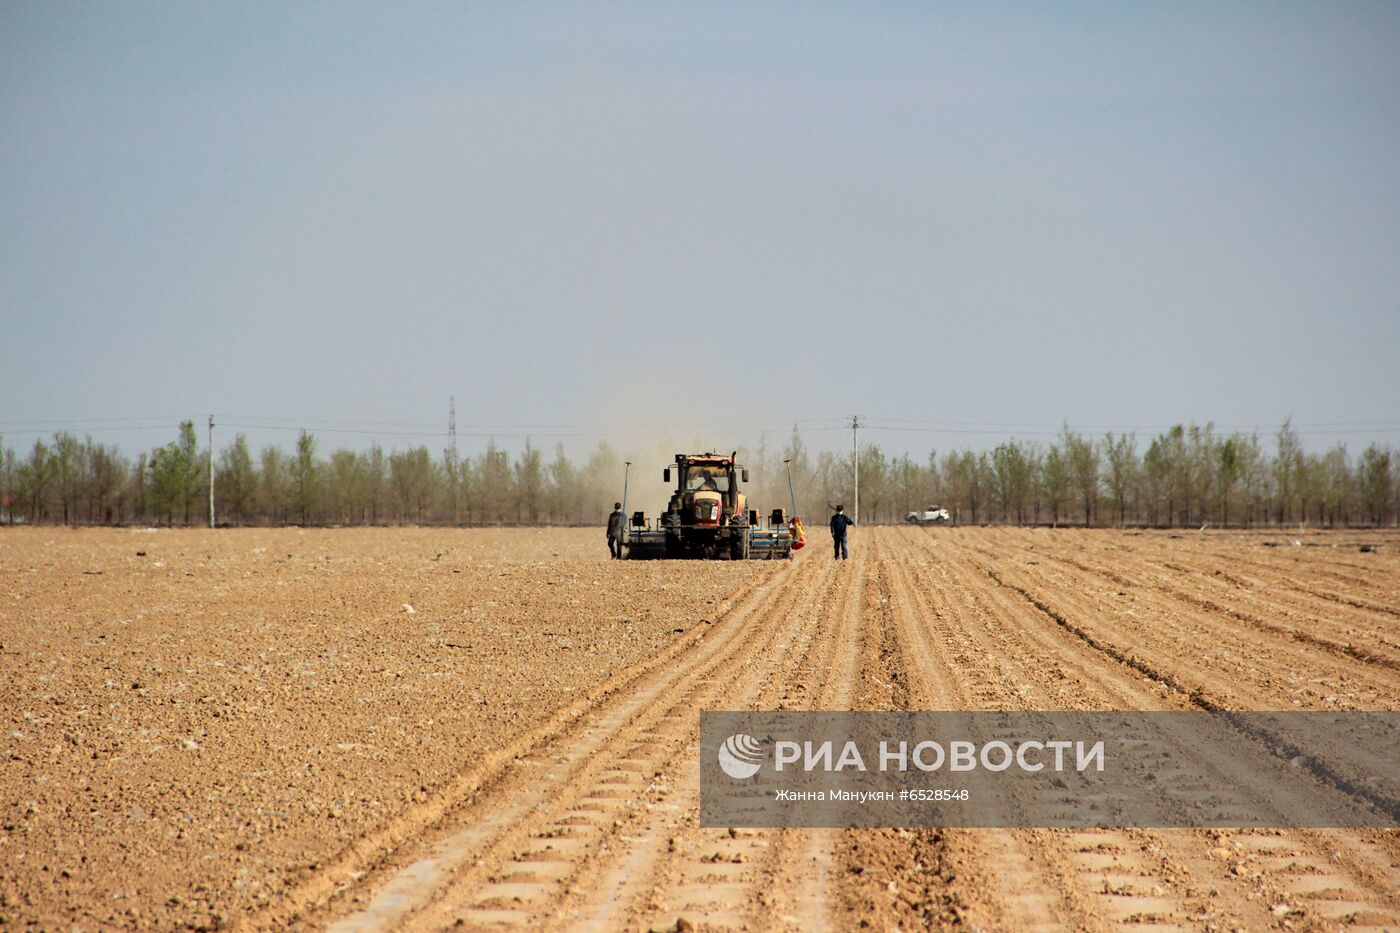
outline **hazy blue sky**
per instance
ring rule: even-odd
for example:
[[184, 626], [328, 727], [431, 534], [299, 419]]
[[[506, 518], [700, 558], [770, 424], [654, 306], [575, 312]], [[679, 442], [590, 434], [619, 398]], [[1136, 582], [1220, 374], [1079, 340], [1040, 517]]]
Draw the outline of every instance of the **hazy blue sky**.
[[[216, 412], [231, 423], [308, 425], [331, 447], [369, 440], [331, 427], [375, 430], [387, 445], [415, 442], [392, 431], [441, 431], [452, 394], [466, 452], [486, 433], [592, 446], [592, 434], [704, 436], [719, 446], [859, 412], [878, 423], [994, 432], [874, 431], [867, 437], [896, 451], [974, 445], [1068, 421], [1091, 429], [1212, 420], [1226, 426], [1348, 423], [1345, 433], [1309, 428], [1308, 446], [1400, 438], [1400, 3], [671, 4], [3, 3], [0, 20], [0, 433], [21, 448], [39, 431], [72, 426], [135, 451], [172, 437], [174, 419]], [[812, 431], [811, 445], [844, 444], [848, 435]], [[256, 443], [291, 436], [250, 429]]]

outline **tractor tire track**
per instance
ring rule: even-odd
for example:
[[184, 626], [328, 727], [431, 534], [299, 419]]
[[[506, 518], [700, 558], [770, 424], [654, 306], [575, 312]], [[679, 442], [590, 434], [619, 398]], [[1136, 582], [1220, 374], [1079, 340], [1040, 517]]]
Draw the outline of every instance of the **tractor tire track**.
[[[1216, 833], [1265, 866], [1256, 873], [1260, 895], [1307, 903], [1313, 917], [1362, 924], [1400, 922], [1396, 893], [1396, 865], [1400, 863], [1395, 834], [1381, 831], [1292, 831]], [[1049, 579], [1027, 580], [1013, 562], [1003, 560], [994, 567], [980, 547], [969, 549], [974, 567], [1007, 591], [1014, 593], [1090, 648], [1130, 669], [1142, 673], [1180, 700], [1202, 709], [1267, 709], [1280, 707], [1279, 697], [1238, 677], [1211, 676], [1198, 668], [1194, 652], [1185, 646], [1160, 648], [1152, 628], [1134, 627], [1127, 633], [1112, 625], [1113, 614], [1095, 609], [1086, 594], [1095, 591], [1091, 581], [1082, 578], [1061, 580], [1048, 592]]]
[[[1341, 649], [1390, 622], [1365, 606], [1340, 607], [1338, 620], [1315, 595], [1262, 593], [1270, 574], [1234, 566], [1189, 589], [1211, 558], [1197, 550], [1124, 546], [1122, 535], [989, 529], [866, 528], [850, 562], [836, 563], [809, 553], [734, 596], [707, 630], [630, 669], [452, 782], [450, 791], [365, 838], [249, 927], [272, 930], [293, 922], [330, 923], [331, 930], [666, 929], [947, 929], [1106, 930], [1129, 924], [1169, 930], [1284, 927], [1383, 929], [1400, 925], [1400, 839], [1381, 831], [930, 829], [844, 830], [725, 830], [698, 824], [698, 711], [702, 709], [884, 709], [1015, 710], [1291, 708], [1294, 681], [1306, 681], [1363, 708], [1396, 708], [1400, 693], [1391, 665]], [[1138, 615], [1124, 615], [1119, 593], [1131, 594]], [[1318, 627], [1295, 638], [1310, 618]]]
[[[1156, 929], [1190, 929], [1207, 918], [1256, 925], [1266, 921], [1224, 868], [1211, 865], [1203, 847], [1182, 842], [1175, 834], [1128, 830], [964, 830], [995, 852], [992, 876], [1006, 879], [1002, 887], [1015, 891], [1008, 903], [986, 914], [982, 922], [994, 928], [1103, 929], [1122, 922], [1152, 925]], [[986, 584], [986, 578], [961, 561], [942, 552], [936, 560], [921, 560], [916, 552], [900, 558], [907, 582], [904, 591], [923, 603], [930, 645], [919, 653], [928, 658], [946, 655], [958, 663], [944, 675], [952, 684], [968, 683], [971, 693], [958, 708], [1030, 709], [1131, 707], [1156, 700], [1127, 679], [1105, 683], [1100, 658], [1037, 621], [1036, 617]], [[1205, 887], [1231, 893], [1229, 910], [1213, 909], [1198, 893]], [[998, 891], [998, 886], [977, 885], [980, 890]]]
[[[856, 605], [847, 583], [837, 586], [835, 567], [801, 560], [759, 599], [744, 608], [735, 636], [682, 660], [675, 671], [659, 671], [589, 733], [539, 750], [540, 758], [588, 762], [584, 768], [548, 770], [549, 799], [534, 807], [490, 811], [505, 830], [487, 842], [476, 823], [439, 846], [439, 861], [454, 865], [424, 885], [413, 867], [389, 883], [369, 909], [332, 928], [341, 930], [516, 926], [612, 929], [640, 926], [647, 915], [673, 909], [665, 897], [668, 871], [678, 877], [669, 886], [694, 895], [685, 878], [698, 876], [706, 881], [706, 901], [679, 901], [676, 909], [713, 926], [735, 925], [766, 909], [751, 878], [761, 876], [771, 833], [712, 838], [718, 831], [693, 829], [698, 770], [693, 765], [698, 709], [781, 705], [784, 695], [839, 652], [849, 640], [829, 626], [823, 604]], [[404, 888], [415, 891], [417, 904], [404, 904]], [[853, 657], [840, 665], [849, 672], [857, 668]], [[844, 611], [838, 618], [858, 618], [858, 613]], [[690, 852], [696, 833], [703, 845]]]
[[339, 901], [338, 910], [381, 873], [403, 868], [421, 838], [449, 819], [461, 817], [463, 812], [488, 811], [486, 803], [494, 789], [518, 777], [520, 771], [538, 763], [531, 758], [552, 745], [583, 735], [594, 721], [634, 699], [635, 692], [659, 681], [673, 665], [691, 663], [732, 645], [743, 634], [746, 620], [780, 593], [785, 574], [781, 572], [742, 588], [720, 607], [706, 637], [681, 639], [665, 650], [609, 679], [606, 683], [552, 714], [546, 721], [464, 772], [422, 803], [403, 812], [388, 823], [358, 839], [266, 909], [246, 919], [239, 928], [277, 930], [303, 920], [321, 918], [332, 899]]

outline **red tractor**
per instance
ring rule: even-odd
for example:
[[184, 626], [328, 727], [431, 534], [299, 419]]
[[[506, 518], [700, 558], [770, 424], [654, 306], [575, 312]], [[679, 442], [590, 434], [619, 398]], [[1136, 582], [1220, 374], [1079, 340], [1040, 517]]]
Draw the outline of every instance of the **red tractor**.
[[643, 513], [633, 513], [626, 556], [633, 559], [660, 558], [746, 559], [755, 558], [785, 558], [791, 555], [793, 538], [781, 509], [773, 511], [766, 529], [762, 527], [757, 512], [749, 512], [747, 498], [740, 485], [748, 482], [748, 470], [737, 464], [737, 452], [728, 456], [711, 452], [700, 454], [675, 454], [675, 466], [663, 470], [665, 482], [676, 482], [666, 510], [653, 528]]

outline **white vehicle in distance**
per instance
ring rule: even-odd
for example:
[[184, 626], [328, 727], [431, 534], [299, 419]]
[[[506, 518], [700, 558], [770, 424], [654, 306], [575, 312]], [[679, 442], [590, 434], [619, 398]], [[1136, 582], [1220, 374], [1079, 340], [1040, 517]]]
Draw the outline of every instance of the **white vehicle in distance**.
[[948, 524], [951, 519], [948, 510], [938, 505], [934, 505], [923, 511], [910, 511], [905, 518], [906, 522], [914, 524]]

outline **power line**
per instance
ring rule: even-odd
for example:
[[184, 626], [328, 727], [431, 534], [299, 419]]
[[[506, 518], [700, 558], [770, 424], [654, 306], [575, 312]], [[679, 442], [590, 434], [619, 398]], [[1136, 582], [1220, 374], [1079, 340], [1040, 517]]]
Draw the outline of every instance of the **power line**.
[[[500, 431], [456, 431], [456, 437], [476, 438], [606, 438], [636, 430], [635, 428], [614, 428], [608, 429], [573, 431], [536, 431], [522, 430]], [[314, 433], [333, 434], [349, 434], [391, 437], [450, 438], [452, 432], [434, 431], [399, 431], [362, 428], [316, 428]], [[298, 432], [311, 429], [301, 426], [225, 421], [223, 426], [259, 430]], [[737, 430], [722, 428], [715, 428], [730, 433], [750, 436], [773, 432], [773, 428]], [[667, 429], [669, 433], [683, 434], [702, 429], [700, 425], [687, 425], [679, 428], [673, 425]], [[846, 425], [808, 428], [808, 431], [846, 430]]]
[[[60, 430], [77, 431], [93, 429], [109, 430], [125, 428], [137, 429], [145, 427], [156, 428], [192, 419], [187, 416], [169, 416], [148, 418], [120, 418], [22, 421], [0, 422], [0, 431], [8, 431], [12, 428], [18, 428], [46, 432]], [[88, 426], [100, 426], [95, 429]]]
[[403, 427], [426, 427], [440, 425], [440, 421], [371, 420], [355, 419], [327, 419], [241, 414], [224, 414], [219, 417], [261, 422], [281, 422], [298, 427], [328, 425]]
[[[1169, 424], [1108, 424], [1076, 423], [1067, 419], [1054, 423], [977, 421], [964, 421], [878, 417], [878, 421], [889, 424], [935, 427], [940, 429], [967, 428], [1026, 429], [1049, 429], [1058, 433], [1067, 424], [1072, 430], [1129, 431], [1164, 431], [1184, 424], [1180, 421]], [[1400, 428], [1400, 420], [1388, 419], [1377, 421], [1343, 421], [1290, 423], [1291, 429], [1376, 428]], [[1266, 426], [1258, 422], [1251, 424], [1221, 424], [1209, 422], [1215, 430], [1263, 430]]]
[[[85, 436], [104, 436], [117, 435], [128, 436], [134, 433], [159, 434], [168, 436], [171, 430], [171, 423], [135, 426], [84, 429], [79, 432]], [[18, 430], [10, 430], [0, 429], [0, 435], [6, 438], [24, 436], [40, 437], [52, 434], [69, 433], [55, 430], [51, 427], [45, 428], [30, 428]], [[182, 420], [191, 420], [187, 418]]]
[[190, 420], [188, 416], [178, 415], [164, 415], [162, 416], [132, 416], [65, 419], [40, 419], [30, 420], [0, 421], [0, 427], [16, 425], [20, 426], [29, 425], [42, 425], [49, 426], [94, 423], [157, 421], [164, 422], [182, 420]]
[[429, 438], [448, 438], [448, 432], [440, 431], [408, 431], [367, 428], [355, 428], [317, 427], [313, 430], [305, 426], [300, 426], [234, 421], [225, 421], [223, 426], [255, 430], [280, 431], [298, 433], [302, 432], [328, 434], [348, 434], [378, 436], [391, 436]]
[[[484, 421], [469, 423], [464, 422], [461, 426], [481, 430], [499, 429], [520, 430], [592, 430], [609, 431], [632, 430], [667, 430], [675, 428], [675, 422], [614, 422], [603, 424], [579, 423], [558, 423], [494, 422]], [[326, 425], [348, 426], [358, 428], [381, 427], [431, 427], [439, 425], [439, 421], [321, 419], [243, 414], [221, 414], [221, 418], [263, 423], [279, 423], [296, 428]], [[775, 426], [768, 421], [688, 421], [686, 426], [732, 428], [760, 428], [766, 430], [785, 431], [795, 426], [843, 425], [846, 420], [843, 416], [823, 418], [801, 418], [783, 421], [782, 426]]]
[[[868, 422], [861, 425], [869, 430], [917, 433], [961, 435], [990, 435], [1014, 437], [1021, 436], [1044, 436], [1057, 437], [1061, 435], [1061, 430], [1014, 430], [986, 428], [921, 427]], [[1304, 436], [1347, 434], [1385, 434], [1400, 433], [1400, 424], [1387, 428], [1343, 428], [1308, 430], [1292, 429], [1297, 435]], [[1266, 429], [1256, 426], [1213, 426], [1216, 436], [1237, 431], [1252, 433], [1271, 433], [1273, 429]], [[1139, 430], [1128, 427], [1095, 431], [1070, 429], [1072, 433], [1094, 437], [1102, 437], [1110, 433]], [[1143, 430], [1169, 430], [1180, 425], [1172, 425], [1161, 428], [1139, 428]]]

